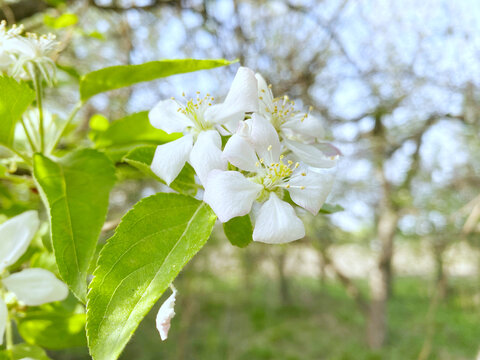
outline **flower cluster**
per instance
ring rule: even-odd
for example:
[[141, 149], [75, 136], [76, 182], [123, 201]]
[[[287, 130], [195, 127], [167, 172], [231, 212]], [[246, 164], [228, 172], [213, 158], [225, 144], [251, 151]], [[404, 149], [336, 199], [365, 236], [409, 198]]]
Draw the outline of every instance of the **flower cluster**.
[[[310, 113], [303, 113], [295, 109], [295, 103], [286, 96], [276, 98], [262, 76], [242, 66], [238, 71], [223, 103], [214, 104], [215, 98], [208, 94], [203, 98], [197, 93], [196, 99], [180, 102], [173, 98], [159, 102], [150, 112], [149, 117], [152, 125], [169, 133], [183, 132], [183, 138], [158, 146], [151, 167], [152, 171], [169, 184], [176, 178], [187, 161], [191, 164], [205, 189], [203, 200], [212, 208], [221, 222], [226, 222], [235, 217], [250, 214], [254, 224], [253, 240], [268, 243], [284, 243], [302, 238], [305, 234], [304, 224], [296, 212], [301, 208], [314, 214], [318, 213], [330, 191], [333, 183], [333, 172], [327, 169], [334, 167], [340, 153], [335, 147], [323, 141], [324, 130], [319, 119]], [[226, 141], [225, 146], [222, 146], [222, 136]]]
[[43, 35], [39, 36], [33, 33], [28, 33], [24, 36], [22, 36], [23, 29], [22, 25], [18, 27], [14, 25], [8, 30], [5, 20], [0, 23], [0, 73], [6, 73], [15, 78], [25, 80], [33, 80], [38, 72], [50, 86], [54, 82], [56, 74], [56, 67], [52, 57], [58, 50], [59, 44], [56, 40], [54, 34]]
[[36, 211], [29, 211], [12, 218], [0, 225], [0, 296], [0, 316], [0, 345], [3, 344], [3, 338], [7, 323], [9, 320], [7, 302], [16, 301], [28, 306], [36, 306], [51, 302], [63, 300], [68, 296], [68, 288], [62, 281], [58, 280], [54, 274], [47, 270], [40, 268], [28, 268], [12, 274], [8, 274], [7, 268], [16, 263], [25, 252], [39, 227], [39, 219]]

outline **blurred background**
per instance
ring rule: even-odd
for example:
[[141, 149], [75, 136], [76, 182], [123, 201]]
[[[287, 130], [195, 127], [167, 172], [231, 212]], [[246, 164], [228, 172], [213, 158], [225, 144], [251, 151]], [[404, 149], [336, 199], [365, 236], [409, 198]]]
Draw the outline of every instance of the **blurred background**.
[[[245, 249], [234, 248], [224, 237], [220, 226], [205, 248], [194, 259], [175, 281], [179, 294], [169, 339], [162, 343], [154, 325], [157, 306], [145, 320], [122, 356], [123, 360], [190, 359], [480, 359], [480, 32], [480, 2], [473, 0], [317, 0], [264, 1], [260, 0], [77, 0], [1, 0], [0, 17], [11, 23], [23, 23], [29, 32], [55, 32], [63, 45], [59, 58], [58, 88], [49, 90], [47, 103], [60, 118], [75, 104], [78, 75], [106, 66], [138, 63], [165, 58], [232, 58], [260, 73], [272, 84], [275, 96], [290, 95], [298, 109], [311, 110], [322, 119], [330, 141], [344, 153], [338, 165], [337, 181], [328, 203], [341, 205], [345, 211], [308, 218], [308, 237], [282, 247], [254, 243]], [[228, 67], [177, 76], [95, 96], [78, 116], [79, 127], [70, 136], [74, 139], [87, 139], [90, 118], [98, 113], [113, 121], [133, 112], [151, 109], [159, 99], [209, 92], [216, 97], [224, 97], [239, 64]], [[137, 200], [160, 190], [160, 185], [148, 180], [133, 180], [119, 173], [121, 180], [111, 196], [111, 210], [103, 238], [109, 238], [118, 220]], [[89, 359], [86, 348], [49, 352], [54, 359]], [[61, 14], [71, 14], [70, 23], [58, 25]]]

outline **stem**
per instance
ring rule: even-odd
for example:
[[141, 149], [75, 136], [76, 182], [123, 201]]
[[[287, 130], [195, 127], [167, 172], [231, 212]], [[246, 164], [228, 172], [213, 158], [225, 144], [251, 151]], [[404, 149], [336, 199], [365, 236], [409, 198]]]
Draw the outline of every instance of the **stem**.
[[6, 343], [6, 347], [7, 351], [11, 351], [13, 348], [13, 333], [11, 321], [11, 320], [7, 313], [7, 321], [5, 329]]
[[23, 117], [21, 119], [21, 123], [25, 133], [28, 141], [32, 150], [32, 152], [36, 152], [37, 150], [37, 149], [33, 142], [32, 138], [29, 133], [25, 124]]
[[74, 107], [72, 111], [63, 126], [62, 129], [57, 136], [55, 140], [53, 145], [52, 150], [56, 148], [58, 145], [67, 128], [74, 118], [75, 116], [83, 105], [83, 102], [79, 101]]
[[39, 113], [39, 123], [40, 145], [40, 152], [44, 153], [45, 147], [44, 121], [43, 110], [43, 91], [42, 84], [39, 72], [35, 70], [33, 64], [29, 64], [29, 68], [33, 82], [36, 94], [36, 100]]
[[30, 159], [26, 156], [20, 152], [12, 148], [8, 148], [9, 150], [24, 160], [26, 164], [32, 166], [32, 163]]
[[[10, 316], [8, 310], [7, 311], [7, 317], [5, 327], [6, 348], [7, 351], [10, 352], [10, 356], [13, 360], [13, 357], [10, 351], [13, 349], [13, 333], [11, 321]], [[4, 298], [5, 292], [5, 290], [1, 284], [0, 285], [0, 296]]]

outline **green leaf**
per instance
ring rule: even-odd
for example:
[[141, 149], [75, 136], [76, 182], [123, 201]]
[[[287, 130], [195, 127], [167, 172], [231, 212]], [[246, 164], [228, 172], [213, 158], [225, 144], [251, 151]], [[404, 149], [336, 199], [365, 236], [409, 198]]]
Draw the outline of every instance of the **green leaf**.
[[321, 209], [320, 208], [320, 213], [328, 214], [332, 214], [337, 212], [344, 211], [344, 208], [341, 206], [337, 204], [333, 205], [333, 204], [324, 203]]
[[223, 224], [223, 228], [226, 236], [228, 238], [232, 245], [242, 248], [246, 247], [253, 241], [252, 237], [253, 233], [253, 227], [249, 215], [233, 218], [227, 222]]
[[72, 291], [81, 301], [85, 301], [87, 270], [94, 254], [99, 235], [107, 213], [109, 194], [115, 182], [115, 170], [112, 164], [105, 155], [95, 150], [83, 149], [70, 154], [56, 161], [50, 159], [40, 154], [34, 154], [34, 178], [46, 207], [49, 212], [52, 244], [59, 272], [62, 278], [69, 286]]
[[78, 18], [75, 14], [71, 13], [65, 13], [57, 17], [53, 17], [47, 14], [45, 15], [44, 16], [43, 20], [45, 25], [55, 29], [58, 29], [67, 27], [72, 26], [78, 23]]
[[132, 85], [138, 83], [157, 79], [177, 74], [185, 73], [228, 65], [234, 63], [223, 59], [208, 60], [186, 59], [177, 59], [173, 60], [162, 60], [149, 62], [138, 65], [121, 65], [104, 68], [87, 74], [83, 76], [80, 82], [80, 88], [81, 100], [85, 101], [91, 97], [99, 93]]
[[205, 204], [188, 196], [160, 193], [144, 199], [124, 216], [113, 237], [109, 239], [101, 252], [88, 295], [87, 310], [87, 335], [91, 354], [94, 360], [116, 360], [141, 321], [186, 264], [203, 246], [209, 237], [216, 219], [212, 210]]
[[23, 343], [23, 344], [14, 345], [11, 351], [8, 350], [0, 352], [0, 360], [19, 360], [23, 359], [28, 358], [36, 360], [51, 360], [47, 355], [45, 351], [39, 347]]
[[[155, 175], [150, 168], [153, 158], [155, 152], [156, 146], [144, 146], [142, 147], [138, 147], [129, 152], [123, 159], [123, 161], [136, 168], [146, 175], [151, 177], [163, 183], [165, 182]], [[195, 195], [198, 188], [194, 178], [195, 172], [193, 168], [187, 163], [175, 180], [170, 184], [170, 188], [181, 193], [188, 195]]]
[[172, 134], [170, 135], [161, 130], [154, 128], [150, 123], [148, 117], [148, 111], [135, 113], [113, 122], [102, 132], [98, 132], [95, 138], [95, 143], [96, 147], [101, 148], [116, 146], [120, 146], [136, 144], [159, 144], [171, 141], [179, 138], [182, 134]]
[[13, 78], [0, 76], [0, 144], [10, 147], [13, 145], [14, 133], [16, 124], [35, 97], [35, 92], [25, 83], [18, 83]]
[[83, 313], [73, 313], [64, 311], [60, 311], [55, 308], [50, 309], [30, 310], [25, 315], [18, 320], [18, 330], [23, 339], [30, 344], [53, 350], [86, 346], [86, 338], [85, 329], [86, 315]]

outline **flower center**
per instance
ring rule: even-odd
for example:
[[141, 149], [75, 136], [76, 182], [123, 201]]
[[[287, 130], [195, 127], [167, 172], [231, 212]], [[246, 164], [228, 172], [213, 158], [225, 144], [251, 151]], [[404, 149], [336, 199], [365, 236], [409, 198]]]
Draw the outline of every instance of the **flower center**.
[[[281, 126], [287, 121], [301, 112], [295, 110], [295, 102], [285, 95], [283, 98], [275, 98], [273, 102], [273, 109], [266, 109], [271, 115], [271, 122], [277, 131], [280, 131]], [[308, 117], [308, 113], [305, 113], [300, 121], [302, 121]]]
[[[189, 99], [183, 107], [181, 104], [177, 111], [182, 113], [190, 119], [194, 124], [196, 130], [201, 131], [210, 129], [213, 126], [205, 119], [204, 114], [207, 108], [213, 104], [214, 98], [207, 93], [205, 97], [200, 98], [200, 92], [197, 92], [197, 96], [196, 99]], [[181, 95], [185, 97], [185, 92]]]
[[261, 182], [266, 190], [272, 191], [279, 187], [289, 188], [289, 185], [285, 183], [292, 174], [295, 169], [299, 167], [299, 163], [293, 163], [293, 161], [289, 160], [285, 163], [283, 161], [284, 156], [281, 154], [279, 162], [275, 163], [265, 164], [263, 159], [260, 159], [256, 164], [257, 167], [264, 167], [264, 174]]

